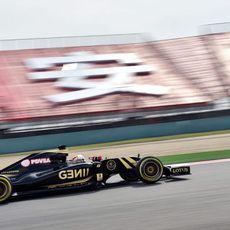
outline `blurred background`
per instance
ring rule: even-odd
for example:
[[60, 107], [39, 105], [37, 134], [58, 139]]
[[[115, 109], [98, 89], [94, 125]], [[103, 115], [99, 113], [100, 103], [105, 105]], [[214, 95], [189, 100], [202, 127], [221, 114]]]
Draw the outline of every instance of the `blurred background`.
[[0, 71], [0, 153], [5, 153], [52, 148], [60, 144], [66, 144], [70, 146], [152, 137], [230, 129], [230, 102], [229, 98], [230, 68], [230, 22], [230, 17], [227, 12], [230, 6], [228, 1], [190, 1], [186, 2], [178, 0], [172, 1], [125, 1], [93, 1], [44, 1], [34, 2], [25, 0], [19, 2], [2, 0], [1, 4]]

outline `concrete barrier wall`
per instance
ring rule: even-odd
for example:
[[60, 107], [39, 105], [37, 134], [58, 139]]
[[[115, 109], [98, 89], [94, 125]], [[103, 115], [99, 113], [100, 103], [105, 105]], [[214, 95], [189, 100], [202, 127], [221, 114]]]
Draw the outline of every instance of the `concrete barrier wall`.
[[51, 134], [36, 136], [23, 137], [4, 139], [0, 139], [0, 154], [11, 153], [16, 152], [46, 149], [54, 148], [61, 144], [65, 144], [71, 146], [99, 143], [117, 141], [134, 139], [139, 138], [152, 137], [172, 135], [188, 133], [201, 132], [214, 131], [221, 130], [230, 129], [230, 116], [225, 116], [223, 117], [206, 118], [202, 119], [188, 120], [172, 122], [155, 124], [151, 124], [110, 128], [94, 130], [75, 132]]

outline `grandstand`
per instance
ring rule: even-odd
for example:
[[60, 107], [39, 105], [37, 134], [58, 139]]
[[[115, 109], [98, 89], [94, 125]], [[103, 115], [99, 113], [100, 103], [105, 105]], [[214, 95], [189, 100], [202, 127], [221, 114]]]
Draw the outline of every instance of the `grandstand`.
[[230, 60], [230, 49], [229, 51], [230, 43], [230, 23], [228, 22], [226, 23], [222, 23], [210, 24], [201, 26], [201, 27], [200, 31], [202, 35], [201, 38], [203, 38], [205, 45], [209, 51], [212, 57], [213, 61], [213, 65], [216, 69], [219, 75], [220, 79], [220, 80], [224, 86], [225, 93], [226, 93], [228, 98], [230, 95], [230, 70], [229, 66]]
[[226, 93], [225, 86], [215, 67], [214, 62], [217, 60], [214, 60], [206, 46], [202, 36], [192, 37], [179, 39], [172, 41], [173, 40], [159, 42], [158, 44], [160, 47], [167, 55], [172, 61], [177, 68], [177, 72], [181, 74], [186, 79], [190, 82], [191, 87], [196, 88], [202, 95], [206, 95], [209, 99], [214, 100], [221, 98], [226, 97]]
[[227, 93], [229, 97], [230, 93], [230, 70], [229, 66], [230, 62], [230, 33], [224, 33], [226, 34], [221, 33], [223, 34], [215, 34], [211, 36], [206, 37], [206, 41], [212, 51], [213, 56], [218, 60], [216, 68], [218, 68], [220, 72], [220, 76], [222, 76], [222, 81], [225, 86], [225, 90]]
[[[47, 121], [47, 125], [51, 120], [62, 119], [71, 119], [85, 121], [105, 118], [106, 115], [115, 119], [123, 116], [128, 117], [169, 114], [203, 111], [215, 109], [216, 103], [229, 97], [230, 70], [229, 65], [230, 57], [229, 53], [230, 41], [230, 33], [207, 34], [199, 36], [159, 41], [154, 41], [138, 34], [79, 38], [81, 37], [61, 38], [16, 40], [0, 41], [0, 119], [3, 126], [20, 121], [25, 122]], [[152, 67], [145, 71], [132, 73], [132, 79], [130, 84], [137, 86], [138, 90], [132, 92], [123, 89], [125, 84], [121, 78], [121, 85], [117, 84], [119, 91], [109, 91], [101, 95], [93, 97], [82, 96], [82, 100], [72, 100], [59, 103], [46, 99], [54, 95], [70, 95], [77, 91], [77, 95], [86, 92], [81, 89], [80, 83], [88, 85], [92, 83], [101, 85], [108, 79], [111, 74], [100, 74], [101, 69], [109, 69], [126, 68], [132, 70], [141, 66], [145, 68]], [[81, 72], [86, 74], [84, 82], [76, 83], [78, 87], [74, 88], [62, 86], [57, 81], [56, 75], [67, 75], [72, 71], [76, 71], [77, 64]], [[120, 61], [119, 56], [130, 55], [139, 60], [125, 63]], [[53, 78], [37, 80], [31, 76], [43, 76], [48, 75], [56, 76]], [[90, 68], [94, 70], [90, 74], [83, 72]], [[52, 63], [46, 67], [41, 65], [48, 61]], [[160, 87], [160, 93], [156, 93], [155, 86]], [[110, 55], [119, 57], [107, 60]], [[102, 60], [92, 61], [92, 56]], [[104, 60], [103, 55], [107, 55]], [[79, 62], [73, 60], [81, 60]]]

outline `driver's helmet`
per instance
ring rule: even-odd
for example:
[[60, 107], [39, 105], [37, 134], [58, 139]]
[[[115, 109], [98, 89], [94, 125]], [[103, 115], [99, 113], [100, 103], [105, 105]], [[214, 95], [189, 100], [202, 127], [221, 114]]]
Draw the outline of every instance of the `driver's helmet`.
[[72, 163], [82, 163], [86, 162], [86, 160], [84, 156], [82, 155], [77, 155], [70, 160]]

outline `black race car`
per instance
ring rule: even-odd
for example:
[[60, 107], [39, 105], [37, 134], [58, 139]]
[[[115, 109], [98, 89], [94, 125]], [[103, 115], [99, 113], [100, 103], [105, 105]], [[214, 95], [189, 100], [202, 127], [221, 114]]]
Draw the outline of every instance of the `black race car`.
[[65, 147], [61, 147], [55, 152], [43, 152], [32, 154], [21, 160], [16, 162], [0, 171], [0, 203], [8, 201], [11, 197], [31, 193], [45, 191], [75, 188], [102, 186], [106, 186], [106, 181], [113, 175], [118, 174], [127, 182], [141, 181], [147, 184], [151, 184], [155, 183], [163, 177], [176, 176], [190, 174], [190, 167], [186, 165], [174, 166], [164, 166], [158, 158], [150, 156], [142, 158], [138, 157], [127, 157], [106, 159], [102, 159], [102, 157], [93, 157], [87, 161], [81, 154], [71, 160], [67, 160], [67, 155]]

